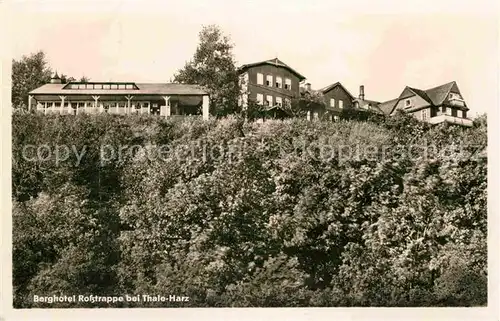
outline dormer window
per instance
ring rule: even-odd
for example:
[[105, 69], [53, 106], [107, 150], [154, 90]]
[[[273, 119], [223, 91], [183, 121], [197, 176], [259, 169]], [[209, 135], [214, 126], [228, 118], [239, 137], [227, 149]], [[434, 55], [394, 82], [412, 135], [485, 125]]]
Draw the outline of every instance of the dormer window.
[[129, 89], [138, 90], [139, 88], [133, 83], [103, 83], [81, 82], [72, 82], [65, 85], [62, 89], [67, 89], [90, 90], [124, 90]]

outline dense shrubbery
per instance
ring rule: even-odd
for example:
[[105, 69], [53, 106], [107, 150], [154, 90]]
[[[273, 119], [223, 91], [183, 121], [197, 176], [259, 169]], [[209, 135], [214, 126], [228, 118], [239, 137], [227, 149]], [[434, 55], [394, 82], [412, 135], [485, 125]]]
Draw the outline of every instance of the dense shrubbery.
[[[465, 306], [486, 305], [487, 283], [486, 242], [487, 220], [486, 209], [487, 159], [474, 154], [478, 146], [486, 147], [486, 121], [479, 121], [473, 129], [442, 125], [432, 128], [401, 115], [378, 123], [368, 121], [308, 122], [304, 120], [268, 121], [262, 124], [247, 123], [235, 118], [205, 121], [194, 118], [182, 120], [162, 120], [153, 117], [89, 116], [44, 116], [33, 114], [14, 114], [13, 119], [13, 266], [15, 307], [34, 307], [32, 295], [73, 294], [116, 295], [133, 294], [189, 295], [191, 300], [176, 306]], [[72, 152], [66, 161], [56, 165], [54, 158], [31, 161], [23, 157], [23, 146], [75, 146], [77, 151], [87, 150], [81, 159]], [[138, 145], [144, 147], [118, 157], [102, 159], [99, 152], [102, 145], [113, 146]], [[348, 150], [355, 151], [357, 146], [373, 151], [370, 157], [346, 157]], [[415, 146], [412, 157], [402, 155], [394, 146], [406, 147]], [[418, 150], [426, 144], [435, 145], [434, 153]], [[444, 147], [466, 144], [461, 151]], [[328, 151], [338, 151], [334, 157], [325, 157]]]

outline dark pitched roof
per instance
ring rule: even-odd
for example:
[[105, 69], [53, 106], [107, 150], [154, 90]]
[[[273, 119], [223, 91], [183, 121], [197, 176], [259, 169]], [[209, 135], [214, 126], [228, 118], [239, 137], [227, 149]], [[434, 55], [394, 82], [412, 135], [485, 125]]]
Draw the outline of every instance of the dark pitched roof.
[[389, 115], [391, 114], [399, 99], [397, 98], [396, 98], [379, 104], [378, 107], [384, 114]]
[[329, 91], [338, 86], [342, 86], [340, 87], [353, 99], [355, 98], [340, 82], [336, 82], [332, 84], [327, 86], [320, 89], [319, 90], [320, 92], [325, 93]]
[[[402, 97], [403, 94], [407, 89], [419, 96], [433, 106], [438, 106], [442, 105], [452, 89], [453, 89], [460, 94], [456, 81], [451, 81], [451, 82], [435, 87], [429, 89], [423, 90], [417, 88], [406, 86], [401, 95], [397, 98], [383, 103], [378, 106], [385, 112], [383, 113], [390, 114], [393, 110], [397, 103]], [[467, 107], [464, 108], [468, 109]]]
[[110, 89], [112, 90], [104, 89], [63, 89], [68, 84], [58, 84], [48, 83], [30, 92], [30, 94], [61, 95], [69, 94], [78, 95], [100, 95], [98, 94], [107, 95], [167, 95], [205, 95], [209, 93], [201, 87], [202, 86], [189, 84], [167, 83], [134, 83], [139, 89]]
[[430, 104], [433, 104], [432, 100], [430, 99], [425, 91], [415, 88], [412, 87], [408, 87], [409, 89], [419, 96], [425, 100]]
[[425, 100], [430, 104], [436, 106], [441, 105], [448, 95], [450, 93], [451, 89], [455, 87], [458, 92], [458, 88], [455, 81], [453, 81], [439, 86], [424, 90], [412, 87], [406, 87], [417, 95], [421, 97]]
[[356, 98], [353, 100], [359, 102], [360, 106], [369, 105], [375, 106], [379, 104], [380, 104], [380, 102], [371, 100]]
[[277, 58], [273, 58], [273, 59], [266, 60], [253, 63], [245, 64], [239, 67], [237, 71], [241, 73], [249, 68], [257, 66], [266, 64], [270, 65], [284, 68], [288, 70], [297, 76], [301, 81], [306, 79], [306, 77], [302, 75], [292, 68]]
[[441, 105], [448, 95], [453, 87], [456, 86], [456, 83], [457, 82], [453, 81], [430, 89], [428, 89], [425, 91], [427, 95], [430, 99], [434, 105]]

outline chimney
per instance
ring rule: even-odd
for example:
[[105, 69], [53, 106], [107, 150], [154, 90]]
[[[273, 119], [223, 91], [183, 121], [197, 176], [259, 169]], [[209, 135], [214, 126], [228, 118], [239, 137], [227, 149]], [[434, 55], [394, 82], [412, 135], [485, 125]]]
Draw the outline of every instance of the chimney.
[[306, 83], [305, 86], [305, 87], [307, 91], [311, 91], [311, 84], [310, 83]]
[[365, 96], [364, 91], [364, 85], [360, 85], [359, 92], [359, 99], [364, 100]]
[[50, 83], [55, 84], [60, 84], [62, 83], [61, 78], [58, 76], [57, 71], [51, 79]]

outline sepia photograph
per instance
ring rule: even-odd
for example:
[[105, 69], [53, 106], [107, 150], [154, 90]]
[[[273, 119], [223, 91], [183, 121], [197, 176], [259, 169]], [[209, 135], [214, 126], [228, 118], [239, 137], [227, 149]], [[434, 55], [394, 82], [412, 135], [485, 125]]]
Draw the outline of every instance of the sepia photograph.
[[10, 35], [10, 47], [2, 86], [11, 93], [1, 111], [11, 126], [1, 140], [10, 142], [5, 157], [9, 205], [3, 216], [9, 216], [9, 259], [11, 296], [2, 298], [14, 310], [162, 308], [162, 315], [179, 308], [331, 308], [491, 308], [492, 288], [490, 251], [498, 252], [498, 246], [488, 247], [491, 222], [488, 155], [491, 110], [498, 108], [498, 19], [495, 1], [335, 1], [111, 1], [13, 1], [1, 4]]

